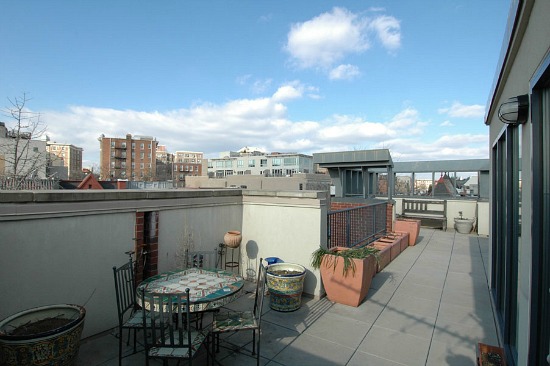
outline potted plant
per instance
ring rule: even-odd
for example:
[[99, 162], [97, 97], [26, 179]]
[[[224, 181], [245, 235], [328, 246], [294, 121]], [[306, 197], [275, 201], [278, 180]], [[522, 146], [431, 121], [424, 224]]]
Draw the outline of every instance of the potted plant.
[[286, 263], [276, 263], [268, 265], [266, 276], [267, 285], [270, 295], [270, 307], [274, 310], [284, 312], [294, 311], [300, 308], [304, 281], [306, 274], [306, 269], [302, 265], [291, 263]]
[[455, 230], [459, 232], [459, 233], [466, 234], [470, 233], [472, 230], [475, 219], [471, 219], [465, 218], [463, 216], [463, 212], [459, 210], [459, 216], [461, 217], [455, 218], [454, 217], [455, 225]]
[[35, 366], [58, 365], [73, 365], [77, 358], [80, 342], [81, 333], [84, 325], [85, 308], [79, 305], [62, 304], [38, 307], [20, 312], [0, 321], [0, 366], [14, 366], [31, 365]]
[[348, 248], [338, 247], [327, 249], [321, 247], [312, 254], [312, 260], [311, 264], [313, 268], [320, 269], [321, 276], [327, 296], [331, 301], [351, 306], [357, 307], [367, 295], [372, 279], [376, 272], [379, 250], [372, 246], [366, 246], [359, 248]]

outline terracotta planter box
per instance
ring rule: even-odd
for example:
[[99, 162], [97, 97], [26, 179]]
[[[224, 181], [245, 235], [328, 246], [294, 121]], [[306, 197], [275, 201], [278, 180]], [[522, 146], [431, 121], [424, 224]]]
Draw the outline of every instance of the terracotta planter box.
[[[364, 299], [367, 295], [373, 277], [376, 271], [376, 258], [372, 255], [364, 259], [352, 259], [355, 264], [355, 273], [350, 269], [345, 277], [343, 273], [344, 261], [342, 257], [330, 255], [325, 255], [322, 260], [320, 270], [322, 280], [328, 299], [334, 302], [346, 305], [357, 307]], [[346, 250], [346, 248], [333, 248], [336, 250]], [[336, 268], [334, 266], [336, 261]]]
[[391, 249], [391, 245], [388, 245], [384, 243], [376, 242], [374, 242], [370, 244], [370, 245], [379, 250], [378, 257], [379, 255], [377, 266], [377, 272], [379, 272], [385, 268], [391, 261], [391, 255], [390, 251]]
[[399, 241], [400, 249], [401, 253], [402, 252], [409, 246], [409, 234], [406, 232], [391, 232], [386, 235], [387, 237], [391, 239], [395, 239]]
[[388, 244], [391, 248], [391, 261], [393, 261], [401, 252], [401, 240], [396, 238], [397, 239], [393, 239], [386, 237], [384, 237], [379, 239], [378, 238], [377, 242]]
[[405, 232], [409, 233], [409, 246], [415, 246], [419, 233], [421, 224], [421, 220], [415, 219], [410, 219], [398, 218], [394, 224], [394, 228], [395, 232]]

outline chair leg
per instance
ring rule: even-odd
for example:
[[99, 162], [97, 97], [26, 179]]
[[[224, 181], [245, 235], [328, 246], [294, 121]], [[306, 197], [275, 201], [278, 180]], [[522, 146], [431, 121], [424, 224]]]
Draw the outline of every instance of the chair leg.
[[259, 328], [258, 331], [258, 335], [257, 352], [257, 356], [256, 354], [257, 362], [257, 366], [261, 365], [260, 364], [260, 359], [259, 361], [260, 353], [261, 336], [261, 332]]
[[257, 354], [255, 352], [255, 346], [256, 344], [255, 340], [256, 336], [256, 331], [254, 328], [253, 333], [253, 340], [252, 347], [253, 347], [252, 351], [252, 355], [253, 355]]
[[119, 328], [119, 362], [119, 366], [123, 365], [122, 364], [122, 343], [123, 329], [121, 328]]

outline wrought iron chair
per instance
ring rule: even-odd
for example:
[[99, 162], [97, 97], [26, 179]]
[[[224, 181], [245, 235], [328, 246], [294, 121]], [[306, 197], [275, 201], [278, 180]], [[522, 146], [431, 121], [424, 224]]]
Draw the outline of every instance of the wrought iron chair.
[[143, 329], [143, 312], [136, 303], [136, 285], [134, 281], [134, 266], [131, 258], [129, 262], [118, 268], [113, 266], [118, 315], [119, 361], [120, 366], [122, 363], [122, 346], [123, 330], [128, 328], [128, 336], [127, 345], [129, 345], [130, 339], [130, 333], [133, 329], [133, 350], [136, 354], [136, 335], [137, 331]]
[[200, 268], [209, 269], [218, 268], [219, 262], [217, 249], [210, 251], [186, 251], [185, 258], [186, 261], [185, 266], [187, 268]]
[[[146, 337], [145, 341], [146, 357], [146, 366], [151, 358], [158, 358], [166, 360], [171, 359], [188, 359], [190, 364], [192, 364], [192, 360], [204, 342], [208, 343], [208, 338], [205, 333], [199, 330], [192, 328], [190, 322], [190, 307], [186, 305], [190, 302], [189, 289], [186, 289], [185, 293], [171, 294], [165, 293], [148, 293], [141, 288], [142, 308], [150, 310], [150, 323], [147, 328], [150, 333], [150, 337]], [[143, 315], [143, 326], [148, 321], [145, 315]], [[207, 365], [209, 361], [209, 356], [207, 352]]]
[[262, 313], [263, 303], [265, 293], [266, 277], [267, 268], [263, 265], [263, 261], [260, 257], [260, 262], [256, 287], [254, 306], [252, 310], [241, 312], [234, 311], [222, 312], [214, 315], [211, 332], [212, 336], [212, 353], [215, 361], [215, 353], [219, 351], [219, 337], [221, 333], [243, 331], [252, 331], [253, 335], [252, 354], [255, 354], [257, 359], [257, 365], [259, 365], [260, 349], [260, 333]]

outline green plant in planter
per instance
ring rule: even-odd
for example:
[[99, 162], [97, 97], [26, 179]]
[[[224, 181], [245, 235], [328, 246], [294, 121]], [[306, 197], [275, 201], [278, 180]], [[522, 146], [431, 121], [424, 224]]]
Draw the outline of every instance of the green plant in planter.
[[378, 253], [379, 249], [369, 246], [364, 246], [359, 248], [350, 248], [326, 249], [321, 247], [312, 253], [312, 257], [311, 266], [315, 269], [319, 269], [325, 255], [327, 255], [327, 266], [333, 266], [334, 270], [336, 270], [337, 262], [337, 257], [341, 257], [343, 260], [343, 276], [347, 278], [350, 268], [354, 276], [355, 274], [355, 262], [351, 259], [363, 259], [373, 255], [378, 263], [379, 258]]

